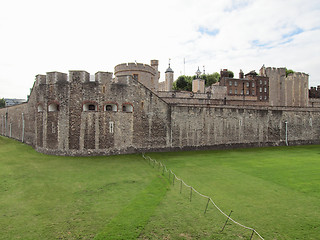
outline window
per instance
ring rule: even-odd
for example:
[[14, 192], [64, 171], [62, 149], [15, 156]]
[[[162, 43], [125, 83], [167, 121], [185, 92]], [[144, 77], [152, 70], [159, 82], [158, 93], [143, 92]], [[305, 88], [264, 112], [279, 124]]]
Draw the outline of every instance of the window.
[[89, 105], [88, 106], [88, 110], [91, 111], [95, 111], [95, 105], [91, 104]]
[[236, 86], [238, 86], [238, 82], [236, 80], [234, 84]]
[[262, 88], [261, 86], [259, 90], [260, 92], [261, 94], [262, 92]]
[[237, 94], [237, 89], [235, 89], [235, 94]]
[[104, 85], [102, 88], [102, 93], [106, 93], [105, 92], [106, 89]]
[[264, 90], [265, 94], [267, 92], [267, 88], [265, 86]]
[[264, 96], [264, 99], [267, 100], [267, 96]]
[[260, 96], [259, 99], [262, 100], [262, 96]]
[[114, 133], [114, 122], [109, 122], [109, 133]]
[[255, 87], [255, 83], [253, 81], [252, 83], [252, 87]]
[[232, 94], [232, 89], [230, 89], [229, 92], [229, 94]]
[[108, 103], [107, 106], [106, 104], [104, 110], [106, 111], [110, 111], [117, 112], [118, 109], [117, 104], [112, 103]]
[[252, 95], [255, 95], [255, 91], [253, 89], [252, 91]]
[[56, 103], [51, 103], [48, 107], [48, 111], [50, 112], [54, 112], [59, 111], [59, 105]]
[[244, 93], [243, 89], [242, 91], [241, 89], [241, 95], [245, 94]]
[[250, 86], [249, 82], [247, 82], [246, 85], [248, 88]]
[[123, 103], [122, 110], [124, 112], [133, 112], [133, 106], [131, 104], [127, 103], [125, 103], [124, 105]]
[[260, 85], [262, 85], [262, 80], [258, 81], [260, 82]]
[[43, 112], [43, 108], [42, 104], [39, 104], [38, 107], [38, 112]]
[[246, 95], [249, 95], [249, 90], [246, 90]]
[[87, 103], [83, 104], [83, 111], [97, 111], [97, 105], [94, 103]]
[[267, 80], [265, 80], [264, 84], [267, 85]]
[[232, 81], [229, 81], [229, 86], [232, 86]]
[[133, 79], [138, 81], [138, 74], [133, 74]]

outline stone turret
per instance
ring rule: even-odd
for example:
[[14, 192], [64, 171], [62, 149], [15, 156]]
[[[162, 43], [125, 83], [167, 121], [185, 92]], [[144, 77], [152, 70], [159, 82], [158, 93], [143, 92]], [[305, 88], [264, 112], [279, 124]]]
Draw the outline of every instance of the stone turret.
[[197, 77], [197, 78], [192, 81], [192, 92], [201, 93], [205, 93], [205, 80], [201, 79], [200, 77], [201, 73], [199, 69], [199, 66], [198, 69], [196, 73]]
[[165, 89], [163, 90], [168, 91], [172, 91], [173, 82], [174, 78], [174, 71], [171, 69], [170, 64], [169, 62], [169, 65], [165, 73]]

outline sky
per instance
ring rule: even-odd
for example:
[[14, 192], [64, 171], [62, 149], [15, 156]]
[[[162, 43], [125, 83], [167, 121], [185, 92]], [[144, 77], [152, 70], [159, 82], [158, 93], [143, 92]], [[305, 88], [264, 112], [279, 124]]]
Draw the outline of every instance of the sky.
[[164, 73], [171, 58], [171, 67], [175, 73], [175, 79], [181, 74], [194, 75], [198, 67], [207, 73], [220, 72], [220, 69], [228, 69], [234, 72], [236, 78], [241, 68], [246, 73], [252, 70], [258, 71], [263, 64], [267, 67], [286, 67], [295, 71], [309, 73], [309, 86], [320, 86], [320, 0], [314, 0], [192, 0], [163, 0], [159, 1], [145, 0], [119, 0], [115, 1], [103, 0], [27, 0], [0, 0], [0, 97], [25, 99], [30, 92], [37, 74], [46, 74], [46, 72], [56, 71], [68, 73], [69, 70], [84, 70], [93, 75], [97, 71], [113, 72], [117, 64], [129, 62], [137, 62], [149, 64], [151, 59], [159, 59], [160, 81], [164, 81]]

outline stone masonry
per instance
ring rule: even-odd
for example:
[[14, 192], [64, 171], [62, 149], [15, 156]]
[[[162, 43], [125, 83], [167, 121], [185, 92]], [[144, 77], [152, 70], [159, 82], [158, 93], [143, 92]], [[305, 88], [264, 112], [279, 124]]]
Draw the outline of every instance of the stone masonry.
[[[54, 72], [50, 72], [45, 75], [37, 75], [28, 102], [16, 106], [0, 109], [0, 134], [22, 141], [33, 146], [37, 151], [49, 154], [64, 155], [105, 155], [140, 152], [145, 151], [162, 151], [221, 148], [239, 146], [256, 146], [285, 145], [287, 139], [289, 144], [311, 144], [320, 143], [320, 107], [307, 105], [305, 95], [286, 94], [283, 98], [277, 91], [274, 95], [279, 96], [278, 103], [283, 101], [284, 105], [271, 104], [271, 106], [248, 99], [244, 102], [236, 97], [228, 96], [222, 99], [214, 95], [212, 91], [201, 93], [179, 92], [169, 91], [160, 92], [156, 91], [160, 74], [157, 69], [159, 63], [153, 59], [151, 66], [144, 64], [120, 64], [115, 67], [115, 78], [111, 72], [96, 72], [94, 81], [90, 80], [90, 74], [84, 71], [69, 71], [69, 74]], [[292, 76], [285, 77], [280, 74], [279, 83], [283, 81], [287, 89], [297, 85], [304, 89], [305, 85], [305, 76], [301, 74], [301, 83], [293, 83]], [[278, 79], [275, 74], [279, 70], [266, 68], [266, 74], [273, 79]], [[294, 101], [294, 106], [289, 106], [288, 101]], [[287, 132], [285, 126], [287, 120]]]

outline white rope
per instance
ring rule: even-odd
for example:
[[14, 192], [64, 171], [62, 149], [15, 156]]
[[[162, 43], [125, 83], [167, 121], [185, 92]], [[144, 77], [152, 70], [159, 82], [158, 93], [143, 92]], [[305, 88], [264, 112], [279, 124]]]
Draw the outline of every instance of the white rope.
[[[165, 165], [158, 161], [151, 158], [152, 157], [146, 156], [150, 159], [149, 160], [154, 162], [160, 165], [164, 168], [166, 172], [170, 172], [177, 180], [182, 182], [187, 188], [189, 188], [202, 197], [209, 199], [212, 204], [213, 204], [216, 209], [220, 211], [221, 215], [222, 214], [229, 219], [234, 223], [244, 228], [255, 232], [260, 238], [260, 239], [264, 240], [258, 232], [254, 229], [241, 224], [233, 219], [221, 210], [209, 196], [204, 195], [199, 192], [194, 188], [193, 187], [186, 184], [183, 180], [179, 178], [173, 173], [171, 169], [169, 170], [167, 169]], [[142, 154], [143, 158], [147, 160], [143, 152]]]

